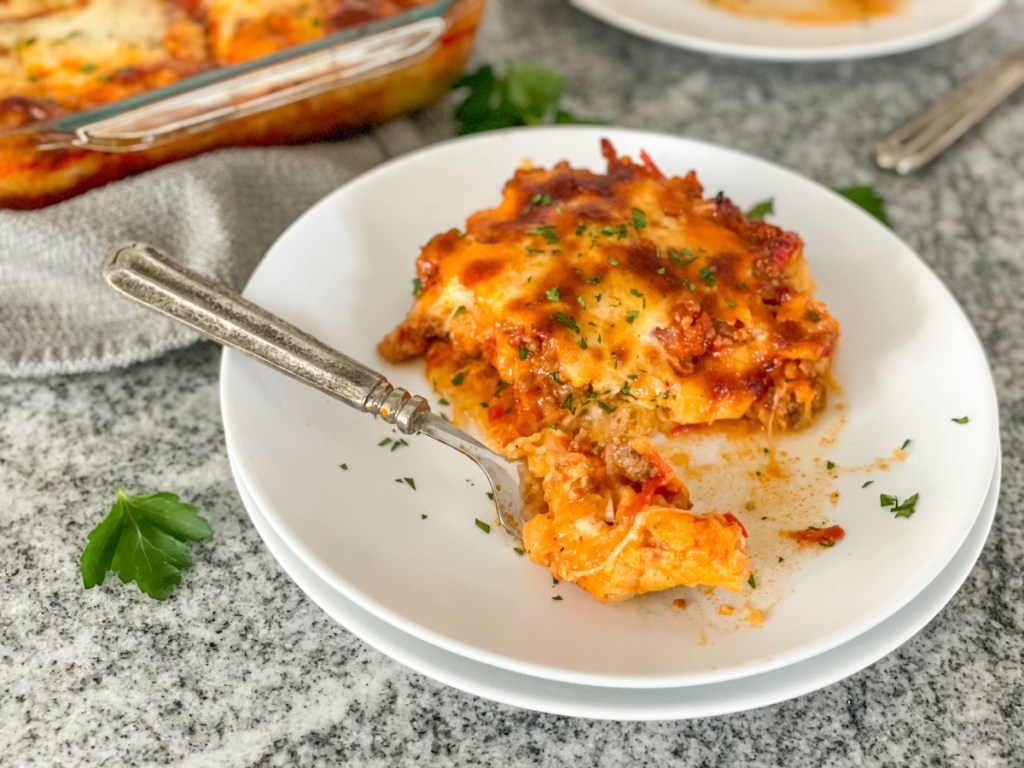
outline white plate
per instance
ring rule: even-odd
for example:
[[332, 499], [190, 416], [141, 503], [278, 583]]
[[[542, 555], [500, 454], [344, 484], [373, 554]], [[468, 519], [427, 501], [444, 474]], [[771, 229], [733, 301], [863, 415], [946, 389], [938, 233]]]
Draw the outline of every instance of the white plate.
[[319, 578], [277, 536], [251, 498], [233, 463], [234, 455], [229, 444], [229, 456], [242, 501], [265, 544], [289, 576], [330, 617], [369, 644], [413, 670], [458, 689], [504, 704], [566, 716], [621, 720], [657, 720], [708, 717], [760, 707], [803, 695], [852, 675], [886, 655], [922, 629], [960, 588], [983, 549], [997, 506], [1000, 483], [1000, 463], [996, 465], [994, 476], [981, 512], [965, 542], [946, 568], [913, 601], [892, 617], [840, 647], [781, 669], [732, 681], [682, 688], [640, 689], [595, 687], [554, 682], [516, 673], [467, 659], [410, 636], [358, 607]]
[[[978, 340], [950, 294], [916, 256], [888, 230], [842, 197], [775, 165], [714, 146], [663, 135], [608, 128], [566, 127], [498, 132], [442, 144], [386, 164], [334, 193], [301, 217], [268, 252], [245, 294], [354, 357], [378, 366], [395, 384], [424, 391], [421, 367], [389, 367], [377, 358], [374, 345], [408, 310], [414, 255], [431, 234], [461, 224], [468, 213], [498, 202], [502, 183], [524, 157], [546, 166], [561, 159], [600, 169], [599, 138], [606, 135], [626, 154], [646, 148], [667, 173], [697, 169], [709, 190], [726, 189], [741, 206], [774, 195], [779, 222], [802, 233], [820, 294], [844, 326], [836, 367], [847, 421], [827, 458], [846, 468], [887, 455], [906, 438], [914, 439], [911, 455], [863, 491], [861, 474], [840, 479], [838, 507], [820, 498], [821, 513], [847, 527], [843, 544], [774, 584], [781, 597], [763, 628], [754, 629], [698, 611], [673, 612], [663, 595], [611, 607], [599, 604], [571, 585], [552, 586], [549, 573], [513, 554], [508, 536], [481, 534], [473, 519], [494, 520], [482, 479], [469, 460], [423, 437], [395, 452], [376, 446], [392, 429], [235, 353], [224, 354], [222, 386], [224, 423], [245, 483], [275, 530], [317, 575], [358, 605], [411, 634], [464, 656], [522, 673], [581, 684], [632, 687], [672, 687], [716, 682], [781, 667], [836, 647], [883, 621], [918, 595], [952, 558], [974, 523], [993, 476], [998, 431], [994, 387]], [[833, 426], [834, 412], [808, 431], [786, 438], [789, 451], [816, 456]], [[878, 506], [878, 492], [921, 497], [916, 516], [898, 520]], [[969, 414], [966, 426], [950, 421]], [[415, 478], [416, 491], [400, 481]]]
[[718, 9], [703, 0], [570, 0], [577, 8], [608, 23], [638, 35], [674, 46], [711, 53], [754, 59], [807, 61], [863, 58], [904, 52], [932, 45], [960, 34], [987, 20], [1004, 5], [1004, 0], [911, 0], [900, 13], [857, 24], [811, 25], [744, 17]]

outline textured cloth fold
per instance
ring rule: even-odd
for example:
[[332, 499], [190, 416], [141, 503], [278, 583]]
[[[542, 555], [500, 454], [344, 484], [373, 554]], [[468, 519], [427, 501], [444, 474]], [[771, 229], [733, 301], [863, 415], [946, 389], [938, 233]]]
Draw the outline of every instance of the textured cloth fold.
[[389, 157], [420, 145], [417, 128], [408, 120], [399, 120], [375, 131], [336, 142], [297, 146], [220, 150], [163, 167], [93, 190], [73, 199], [36, 211], [0, 211], [0, 375], [25, 377], [94, 371], [148, 360], [197, 340], [199, 334], [117, 295], [100, 277], [100, 263], [111, 246], [130, 239], [152, 243], [189, 267], [240, 289], [272, 242], [307, 208], [337, 187]]

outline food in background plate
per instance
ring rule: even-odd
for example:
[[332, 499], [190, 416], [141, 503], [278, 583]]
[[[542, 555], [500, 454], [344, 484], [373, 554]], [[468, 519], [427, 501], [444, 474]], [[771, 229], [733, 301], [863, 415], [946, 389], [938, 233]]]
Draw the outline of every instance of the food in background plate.
[[207, 130], [165, 146], [119, 154], [73, 149], [38, 151], [35, 127], [50, 119], [65, 116], [176, 83], [211, 70], [246, 62], [359, 25], [434, 4], [432, 0], [78, 0], [18, 0], [0, 4], [0, 207], [33, 208], [54, 202], [118, 178], [215, 147], [260, 144], [325, 137], [342, 129], [377, 122], [425, 104], [443, 95], [463, 69], [485, 0], [454, 0], [445, 15], [448, 26], [438, 49], [398, 70]]
[[775, 19], [789, 22], [811, 24], [859, 23], [877, 17], [891, 15], [906, 6], [906, 0], [702, 0], [718, 9], [745, 16]]
[[417, 262], [416, 295], [408, 317], [380, 343], [380, 353], [392, 363], [425, 356], [429, 381], [456, 406], [456, 420], [471, 418], [490, 445], [510, 458], [525, 460], [524, 500], [533, 513], [523, 529], [524, 546], [533, 560], [608, 603], [684, 584], [740, 589], [750, 574], [743, 525], [729, 513], [694, 514], [687, 489], [649, 440], [653, 436], [725, 420], [754, 420], [771, 432], [804, 427], [825, 404], [827, 377], [840, 329], [823, 304], [815, 300], [799, 237], [762, 221], [751, 221], [722, 194], [706, 199], [694, 174], [666, 178], [643, 152], [639, 163], [618, 155], [605, 140], [606, 174], [575, 169], [563, 162], [551, 169], [521, 168], [506, 185], [500, 206], [471, 215], [464, 229], [438, 234], [425, 246]]

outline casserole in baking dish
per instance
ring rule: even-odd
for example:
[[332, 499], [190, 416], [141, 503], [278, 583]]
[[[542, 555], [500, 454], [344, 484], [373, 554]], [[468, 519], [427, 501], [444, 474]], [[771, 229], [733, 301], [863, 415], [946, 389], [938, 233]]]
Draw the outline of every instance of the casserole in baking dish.
[[12, 0], [0, 6], [0, 207], [38, 208], [104, 183], [213, 148], [315, 139], [383, 120], [427, 104], [444, 93], [466, 63], [485, 0], [66, 0]]

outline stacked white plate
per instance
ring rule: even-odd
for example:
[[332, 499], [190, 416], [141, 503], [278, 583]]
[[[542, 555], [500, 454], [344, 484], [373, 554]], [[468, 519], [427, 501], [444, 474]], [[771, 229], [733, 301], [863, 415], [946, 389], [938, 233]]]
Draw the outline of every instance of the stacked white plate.
[[[842, 323], [843, 337], [835, 363], [843, 403], [841, 416], [789, 439], [788, 450], [815, 457], [828, 428], [828, 460], [838, 466], [838, 501], [821, 498], [822, 512], [848, 531], [841, 545], [776, 578], [776, 599], [765, 625], [756, 627], [695, 610], [675, 611], [669, 599], [637, 599], [618, 606], [601, 606], [571, 584], [553, 584], [549, 574], [514, 552], [515, 541], [495, 527], [487, 536], [474, 522], [494, 520], [485, 480], [468, 459], [425, 438], [404, 438], [390, 427], [233, 352], [224, 352], [221, 391], [229, 456], [244, 503], [269, 549], [300, 587], [334, 619], [394, 659], [444, 683], [497, 701], [559, 714], [618, 719], [659, 719], [704, 716], [760, 706], [809, 692], [856, 672], [891, 651], [925, 625], [960, 587], [982, 549], [995, 512], [999, 486], [998, 418], [993, 383], [979, 342], [952, 296], [912, 251], [872, 217], [831, 191], [763, 160], [677, 137], [609, 128], [565, 127], [500, 132], [446, 143], [386, 164], [335, 192], [300, 218], [269, 251], [244, 294], [413, 392], [430, 394], [420, 367], [389, 367], [375, 354], [376, 343], [409, 309], [415, 255], [432, 234], [461, 226], [469, 213], [498, 203], [503, 183], [523, 160], [546, 166], [565, 159], [578, 166], [603, 169], [598, 140], [607, 136], [624, 155], [646, 150], [669, 175], [695, 169], [709, 191], [725, 190], [742, 207], [773, 197], [778, 224], [801, 233], [820, 296]], [[873, 474], [841, 471], [890, 452], [910, 437], [907, 458]], [[912, 518], [896, 518], [879, 504], [879, 492], [920, 498]]]

